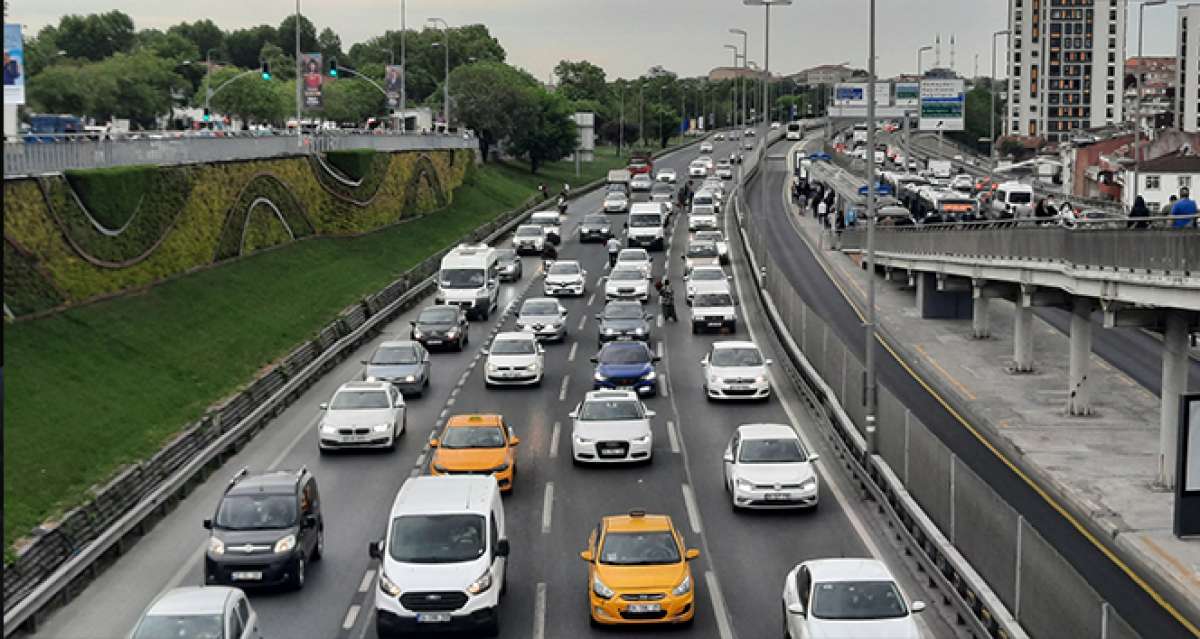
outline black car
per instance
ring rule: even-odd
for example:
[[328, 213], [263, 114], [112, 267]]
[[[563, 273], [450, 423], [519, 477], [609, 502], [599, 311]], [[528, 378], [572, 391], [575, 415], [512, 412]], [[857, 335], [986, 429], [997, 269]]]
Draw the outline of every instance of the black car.
[[606, 215], [598, 214], [587, 214], [582, 220], [580, 227], [580, 242], [596, 241], [605, 242], [613, 236], [611, 223]]
[[469, 341], [469, 321], [464, 309], [455, 305], [437, 305], [428, 307], [421, 311], [416, 320], [412, 321], [411, 339], [419, 342], [428, 349], [444, 347], [452, 347], [460, 351]]
[[204, 519], [203, 526], [211, 531], [205, 559], [205, 585], [234, 585], [240, 588], [283, 585], [296, 589], [304, 586], [307, 562], [319, 560], [324, 550], [324, 524], [316, 480], [306, 467], [296, 470], [281, 470], [252, 475], [243, 467], [227, 485], [213, 519]]
[[497, 263], [497, 267], [500, 281], [518, 281], [522, 278], [523, 272], [522, 260], [515, 249], [496, 249]]
[[644, 312], [641, 302], [614, 300], [607, 303], [602, 313], [596, 315], [599, 325], [599, 343], [602, 347], [605, 342], [626, 339], [632, 339], [648, 341], [650, 337], [650, 323], [651, 315]]

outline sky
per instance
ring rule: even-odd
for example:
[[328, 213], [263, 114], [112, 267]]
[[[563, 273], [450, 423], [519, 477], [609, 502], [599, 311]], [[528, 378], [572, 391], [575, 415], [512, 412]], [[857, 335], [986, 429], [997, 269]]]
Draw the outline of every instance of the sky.
[[[732, 64], [732, 52], [724, 44], [741, 44], [741, 36], [728, 33], [729, 27], [749, 31], [749, 59], [763, 66], [764, 8], [746, 6], [739, 0], [407, 0], [408, 28], [419, 28], [431, 17], [441, 17], [452, 25], [484, 23], [508, 53], [508, 61], [547, 81], [558, 60], [589, 60], [605, 69], [609, 77], [637, 77], [656, 64], [685, 77], [704, 75], [713, 67]], [[977, 54], [979, 74], [988, 75], [991, 62], [991, 33], [1007, 27], [1007, 0], [878, 0], [877, 5], [877, 73], [882, 78], [916, 71], [918, 47], [932, 44], [940, 32], [942, 66], [950, 66], [950, 36], [955, 36], [955, 70], [964, 75], [974, 75]], [[847, 62], [865, 69], [867, 57], [867, 0], [795, 0], [794, 4], [771, 9], [770, 70], [780, 73], [793, 73], [815, 65]], [[202, 2], [165, 2], [161, 0], [10, 0], [8, 21], [25, 24], [27, 38], [46, 24], [56, 24], [63, 13], [92, 13], [117, 9], [131, 16], [137, 28], [164, 28], [179, 22], [208, 18], [226, 30], [262, 24], [276, 25], [295, 8], [294, 2], [279, 0], [206, 0]], [[320, 27], [330, 26], [342, 39], [344, 49], [400, 25], [400, 0], [302, 0], [301, 11]], [[1166, 6], [1146, 10], [1145, 55], [1174, 55], [1175, 8]], [[1134, 53], [1136, 8], [1131, 8], [1130, 55]], [[1003, 68], [1004, 42], [998, 38], [997, 63]], [[935, 62], [932, 50], [923, 56], [926, 69]], [[184, 12], [183, 8], [203, 6], [204, 14]]]

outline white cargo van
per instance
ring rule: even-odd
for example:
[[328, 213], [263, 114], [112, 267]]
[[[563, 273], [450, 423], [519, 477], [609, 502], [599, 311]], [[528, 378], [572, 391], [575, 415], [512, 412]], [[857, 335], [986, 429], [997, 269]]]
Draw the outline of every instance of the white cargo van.
[[627, 247], [641, 247], [653, 250], [662, 250], [665, 245], [665, 233], [664, 229], [666, 216], [661, 202], [640, 202], [631, 205], [627, 225]]
[[1032, 186], [1018, 182], [1012, 181], [1000, 184], [997, 188], [991, 203], [990, 216], [997, 219], [1020, 218], [1031, 217], [1033, 212], [1034, 191]]
[[475, 631], [491, 637], [498, 636], [500, 599], [504, 591], [509, 544], [499, 486], [491, 474], [456, 476], [424, 476], [407, 479], [396, 496], [389, 515], [385, 538], [369, 544], [369, 556], [380, 560], [375, 598], [376, 624], [379, 637], [431, 630]]
[[498, 260], [495, 249], [484, 244], [474, 245], [460, 244], [443, 257], [438, 277], [438, 288], [435, 298], [437, 304], [448, 304], [463, 307], [469, 317], [486, 320], [492, 310], [498, 307], [499, 292], [498, 271]]

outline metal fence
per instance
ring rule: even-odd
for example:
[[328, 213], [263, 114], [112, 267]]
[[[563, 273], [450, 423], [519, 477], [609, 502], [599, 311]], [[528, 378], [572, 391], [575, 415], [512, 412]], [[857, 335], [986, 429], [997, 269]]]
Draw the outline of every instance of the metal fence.
[[374, 149], [380, 151], [471, 149], [478, 147], [478, 139], [460, 134], [410, 134], [406, 135], [350, 132], [323, 132], [313, 135], [268, 135], [252, 132], [214, 137], [185, 136], [180, 132], [153, 132], [108, 139], [96, 139], [87, 135], [56, 136], [45, 142], [6, 141], [4, 145], [4, 174], [6, 178], [55, 173], [70, 169], [86, 169], [141, 164], [166, 165], [246, 160], [350, 149]]

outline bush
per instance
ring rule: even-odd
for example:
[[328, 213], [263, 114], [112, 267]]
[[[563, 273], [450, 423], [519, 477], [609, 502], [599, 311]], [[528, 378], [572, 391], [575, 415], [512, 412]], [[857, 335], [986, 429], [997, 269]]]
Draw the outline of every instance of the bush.
[[19, 316], [46, 310], [53, 308], [64, 301], [62, 296], [36, 267], [36, 263], [32, 257], [20, 251], [7, 240], [4, 243], [4, 303], [13, 314]]
[[119, 229], [136, 213], [158, 170], [154, 165], [134, 165], [108, 168], [64, 171], [64, 176], [95, 220], [111, 231]]
[[352, 180], [358, 181], [364, 179], [374, 167], [376, 152], [372, 149], [353, 149], [349, 150], [331, 151], [326, 153], [326, 159], [328, 163]]

